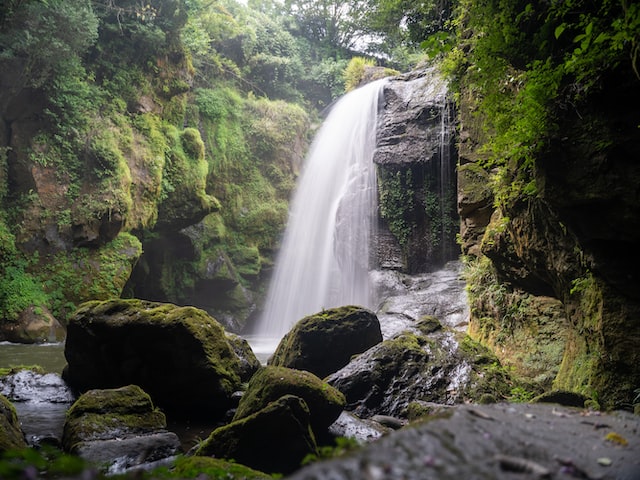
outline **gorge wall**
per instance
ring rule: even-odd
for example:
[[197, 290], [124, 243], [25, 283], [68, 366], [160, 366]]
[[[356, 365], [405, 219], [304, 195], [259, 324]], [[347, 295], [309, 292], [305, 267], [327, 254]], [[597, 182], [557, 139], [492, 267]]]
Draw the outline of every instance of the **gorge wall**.
[[[640, 82], [628, 58], [599, 65], [590, 85], [561, 63], [557, 71], [547, 70], [548, 80], [562, 69], [563, 79], [555, 78], [544, 104], [547, 113], [535, 116], [539, 122], [549, 122], [530, 145], [525, 161], [505, 156], [500, 162], [490, 158], [495, 145], [490, 144], [499, 128], [481, 104], [492, 93], [478, 88], [480, 57], [478, 44], [460, 81], [460, 164], [458, 168], [458, 207], [461, 218], [461, 247], [466, 258], [472, 314], [470, 334], [493, 348], [502, 361], [530, 380], [533, 390], [554, 388], [581, 392], [602, 408], [629, 408], [636, 402], [640, 380], [640, 284], [638, 247], [640, 239], [640, 163], [640, 116]], [[511, 64], [491, 81], [505, 98], [511, 98], [511, 126], [517, 121], [518, 103], [532, 78], [521, 74], [533, 65], [518, 64], [512, 51]], [[529, 24], [523, 36], [543, 35]], [[570, 59], [582, 52], [572, 52]]]

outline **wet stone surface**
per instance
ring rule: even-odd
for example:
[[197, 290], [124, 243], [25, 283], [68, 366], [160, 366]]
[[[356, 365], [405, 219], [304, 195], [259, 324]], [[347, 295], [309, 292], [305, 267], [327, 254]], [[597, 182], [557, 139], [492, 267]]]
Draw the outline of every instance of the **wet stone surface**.
[[640, 418], [624, 411], [607, 414], [544, 404], [496, 404], [449, 407], [441, 417], [413, 424], [389, 435], [345, 457], [312, 465], [287, 478], [299, 480], [336, 480], [359, 479], [379, 480], [470, 479], [512, 479], [524, 480], [538, 478], [571, 479], [640, 479]]

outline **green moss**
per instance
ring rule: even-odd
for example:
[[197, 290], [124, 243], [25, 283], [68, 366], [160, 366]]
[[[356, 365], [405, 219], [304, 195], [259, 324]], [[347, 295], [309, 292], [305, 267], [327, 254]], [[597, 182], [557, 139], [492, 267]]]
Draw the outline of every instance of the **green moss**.
[[321, 380], [309, 372], [282, 367], [268, 366], [258, 371], [250, 380], [246, 392], [242, 398], [234, 416], [234, 420], [239, 420], [260, 410], [270, 403], [287, 394], [295, 395], [303, 399], [309, 407], [313, 430], [318, 434], [322, 433], [337, 418], [345, 404], [345, 399], [341, 392]]
[[182, 456], [177, 458], [171, 470], [171, 476], [178, 478], [198, 478], [203, 475], [212, 480], [266, 480], [274, 478], [267, 474], [233, 462], [225, 460], [201, 456], [192, 456], [188, 457]]
[[416, 227], [413, 221], [413, 210], [416, 203], [414, 200], [414, 188], [411, 170], [399, 170], [394, 172], [379, 169], [378, 174], [378, 186], [381, 217], [387, 221], [390, 230], [402, 247], [406, 247], [412, 233]]
[[7, 398], [0, 394], [0, 452], [4, 452], [8, 450], [23, 448], [27, 447], [20, 425], [15, 408]]

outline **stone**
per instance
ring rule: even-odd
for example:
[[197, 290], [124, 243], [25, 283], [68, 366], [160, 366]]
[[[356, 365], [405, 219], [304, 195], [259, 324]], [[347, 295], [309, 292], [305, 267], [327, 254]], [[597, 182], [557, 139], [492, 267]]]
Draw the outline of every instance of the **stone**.
[[[458, 405], [415, 425], [406, 427], [343, 457], [313, 464], [291, 475], [289, 480], [344, 480], [374, 478], [380, 480], [421, 480], [427, 478], [442, 480], [475, 479], [591, 478], [619, 478], [634, 479], [640, 477], [640, 444], [629, 440], [636, 438], [640, 420], [627, 412], [602, 413], [589, 422], [584, 410], [544, 404], [512, 404], [502, 403], [493, 405]], [[626, 447], [604, 439], [609, 429], [630, 441]], [[594, 423], [605, 424], [610, 428], [605, 430], [594, 428]], [[599, 464], [598, 458], [609, 458], [608, 466]]]
[[251, 348], [247, 340], [240, 336], [226, 331], [226, 337], [231, 347], [238, 358], [240, 366], [238, 373], [242, 382], [248, 382], [261, 366], [261, 364]]
[[94, 464], [103, 466], [117, 464], [119, 468], [127, 468], [173, 456], [179, 452], [180, 444], [178, 437], [174, 433], [166, 431], [166, 419], [164, 414], [155, 408], [148, 394], [135, 384], [115, 389], [91, 390], [81, 395], [68, 411], [67, 418], [64, 425], [62, 443], [65, 451], [75, 454]]
[[0, 338], [6, 341], [29, 344], [32, 343], [59, 342], [64, 340], [66, 333], [65, 329], [46, 307], [42, 306], [36, 307], [32, 305], [19, 314], [16, 322], [6, 322], [0, 324]]
[[266, 407], [270, 403], [287, 394], [295, 395], [303, 399], [307, 405], [311, 414], [311, 424], [315, 435], [320, 436], [326, 433], [329, 426], [337, 419], [345, 404], [344, 396], [336, 389], [321, 380], [312, 373], [283, 367], [269, 366], [263, 368], [253, 376], [248, 385], [245, 393], [240, 401], [234, 417], [234, 421], [239, 420], [255, 413]]
[[0, 395], [0, 453], [13, 449], [27, 448], [27, 444], [23, 432], [22, 432], [15, 408], [9, 400], [4, 395]]
[[204, 311], [191, 307], [185, 307], [133, 299], [127, 300], [115, 299], [103, 302], [94, 301], [83, 304], [69, 320], [65, 352], [68, 364], [63, 373], [63, 378], [72, 386], [81, 391], [94, 388], [114, 388], [129, 384], [139, 385], [150, 394], [156, 404], [174, 413], [195, 416], [220, 417], [231, 405], [231, 394], [240, 389], [243, 366], [227, 339], [223, 328]]
[[303, 459], [308, 455], [317, 455], [317, 448], [314, 436], [310, 426], [310, 416], [309, 409], [302, 398], [292, 395], [283, 395], [260, 410], [217, 429], [199, 446], [195, 453], [202, 456], [206, 455], [224, 459], [232, 459], [237, 462], [265, 472], [288, 474], [299, 468]]
[[411, 403], [416, 401], [431, 402], [450, 405], [474, 400], [487, 393], [501, 398], [509, 393], [510, 386], [505, 372], [492, 366], [500, 363], [489, 351], [462, 334], [443, 327], [434, 331], [429, 337], [407, 331], [383, 342], [357, 357], [344, 368], [329, 376], [326, 381], [344, 394], [347, 402], [346, 409], [362, 418], [371, 418], [376, 415], [390, 416], [405, 419], [409, 416]]
[[375, 314], [367, 309], [355, 306], [347, 306], [325, 310], [306, 317], [298, 322], [284, 337], [269, 360], [267, 364], [308, 371], [322, 378], [338, 370], [347, 364], [354, 355], [359, 354], [382, 341], [382, 336], [379, 322]]

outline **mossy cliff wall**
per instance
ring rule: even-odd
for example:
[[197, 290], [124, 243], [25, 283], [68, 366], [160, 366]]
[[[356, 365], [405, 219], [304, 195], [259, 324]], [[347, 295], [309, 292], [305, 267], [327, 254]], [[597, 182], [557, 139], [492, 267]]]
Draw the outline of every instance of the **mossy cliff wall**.
[[[180, 2], [153, 3], [140, 10], [137, 2], [120, 2], [122, 9], [80, 0], [65, 2], [14, 2], [0, 17], [0, 43], [7, 53], [0, 71], [0, 266], [0, 323], [15, 325], [27, 309], [47, 317], [49, 311], [63, 323], [80, 302], [126, 296], [194, 304], [241, 324], [250, 312], [253, 301], [251, 290], [259, 290], [286, 218], [287, 201], [306, 144], [307, 116], [299, 106], [244, 95], [227, 79], [198, 76], [180, 33], [188, 20]], [[24, 42], [24, 31], [34, 34], [30, 42]]]
[[[531, 6], [528, 17], [504, 9], [486, 24], [470, 6], [469, 27], [487, 29], [481, 40], [466, 42], [468, 56], [457, 78], [460, 86], [460, 164], [458, 170], [458, 206], [461, 217], [461, 246], [466, 257], [472, 315], [470, 334], [494, 349], [499, 356], [532, 382], [532, 389], [558, 388], [584, 393], [604, 408], [630, 407], [640, 385], [640, 254], [640, 212], [638, 208], [640, 176], [640, 81], [629, 57], [613, 49], [601, 57], [598, 49], [606, 46], [606, 25], [615, 25], [616, 15], [629, 15], [626, 11], [586, 12], [594, 18], [588, 34], [601, 23], [603, 40], [586, 52], [561, 36], [564, 27], [584, 32], [585, 26], [562, 23], [564, 13]], [[550, 55], [544, 63], [521, 63], [517, 55], [533, 44], [540, 48], [534, 55]], [[513, 37], [502, 36], [489, 26], [513, 23], [520, 33]], [[485, 64], [490, 46], [493, 51], [493, 67]], [[578, 72], [573, 62], [583, 62]]]

